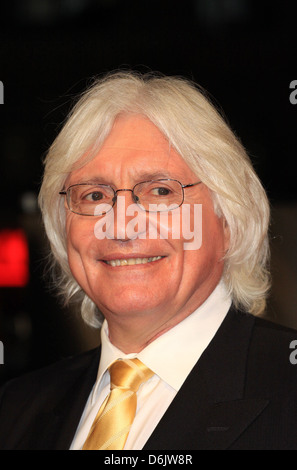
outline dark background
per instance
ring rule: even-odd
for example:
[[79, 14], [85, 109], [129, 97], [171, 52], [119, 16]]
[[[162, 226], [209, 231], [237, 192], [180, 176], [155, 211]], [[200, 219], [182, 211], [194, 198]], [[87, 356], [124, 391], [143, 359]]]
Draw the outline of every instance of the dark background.
[[0, 29], [0, 79], [4, 85], [4, 104], [0, 106], [0, 196], [1, 205], [0, 228], [22, 228], [27, 235], [30, 252], [30, 280], [25, 288], [0, 288], [0, 339], [4, 346], [4, 365], [0, 365], [0, 382], [97, 344], [99, 335], [83, 324], [75, 310], [62, 308], [49, 288], [44, 273], [46, 245], [36, 201], [42, 174], [42, 157], [55, 137], [75, 98], [88, 84], [92, 77], [120, 68], [144, 71], [155, 70], [171, 75], [180, 75], [194, 80], [205, 88], [227, 115], [230, 125], [243, 142], [268, 193], [272, 207], [272, 222], [271, 227], [273, 287], [267, 315], [274, 321], [297, 328], [297, 239], [296, 128], [297, 106], [290, 102], [290, 83], [297, 78], [297, 61], [296, 16], [293, 2], [269, 2], [258, 0], [59, 0], [13, 0], [1, 2]]

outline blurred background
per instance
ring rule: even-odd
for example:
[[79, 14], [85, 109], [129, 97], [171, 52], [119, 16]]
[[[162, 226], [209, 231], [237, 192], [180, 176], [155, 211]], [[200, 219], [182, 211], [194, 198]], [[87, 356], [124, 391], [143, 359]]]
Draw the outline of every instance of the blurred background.
[[227, 115], [230, 125], [243, 142], [268, 193], [272, 208], [271, 237], [273, 286], [267, 316], [274, 321], [297, 329], [297, 194], [296, 171], [297, 137], [297, 101], [293, 83], [297, 78], [297, 62], [296, 19], [293, 2], [284, 1], [280, 3], [251, 0], [12, 0], [1, 2], [0, 29], [0, 103], [0, 202], [0, 338], [4, 351], [4, 358], [0, 359], [0, 384], [10, 378], [97, 345], [99, 334], [83, 324], [77, 311], [61, 307], [50, 289], [44, 270], [46, 263], [47, 246], [36, 201], [42, 174], [42, 158], [58, 132], [77, 94], [84, 90], [92, 77], [121, 67], [142, 71], [152, 70], [193, 79], [205, 88]]

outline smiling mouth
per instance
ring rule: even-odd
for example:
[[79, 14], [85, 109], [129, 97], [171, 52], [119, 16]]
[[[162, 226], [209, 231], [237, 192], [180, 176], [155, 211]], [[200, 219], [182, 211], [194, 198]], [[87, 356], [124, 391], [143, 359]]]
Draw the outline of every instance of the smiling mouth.
[[133, 258], [121, 259], [107, 260], [109, 261], [103, 260], [104, 263], [113, 267], [123, 266], [127, 266], [145, 264], [157, 261], [165, 257], [163, 256], [153, 256], [155, 257], [141, 258]]

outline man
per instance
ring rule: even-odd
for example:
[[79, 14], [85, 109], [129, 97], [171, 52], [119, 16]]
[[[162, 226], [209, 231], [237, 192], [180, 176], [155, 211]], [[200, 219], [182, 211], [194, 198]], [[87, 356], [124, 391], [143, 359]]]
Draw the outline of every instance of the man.
[[[290, 360], [290, 345], [297, 333], [260, 319], [269, 287], [268, 261], [269, 253], [267, 234], [269, 221], [269, 203], [244, 149], [219, 114], [196, 86], [182, 79], [156, 76], [141, 76], [131, 73], [114, 73], [96, 82], [80, 99], [48, 153], [40, 196], [40, 205], [55, 264], [60, 267], [60, 277], [55, 281], [66, 301], [76, 297], [80, 299], [83, 318], [91, 325], [101, 329], [101, 347], [8, 383], [2, 390], [0, 405], [0, 449], [126, 449], [184, 450], [199, 449], [297, 449], [296, 422], [296, 370]], [[135, 375], [131, 387], [120, 385], [113, 371], [124, 364], [147, 380], [134, 387]], [[118, 405], [134, 408], [130, 421]]]

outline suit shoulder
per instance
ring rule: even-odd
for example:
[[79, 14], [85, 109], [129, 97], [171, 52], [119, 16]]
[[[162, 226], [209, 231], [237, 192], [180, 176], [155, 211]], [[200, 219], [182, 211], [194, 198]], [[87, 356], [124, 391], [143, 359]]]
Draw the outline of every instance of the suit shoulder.
[[297, 340], [297, 330], [280, 325], [266, 319], [260, 318], [255, 318], [253, 332], [250, 340], [248, 370], [253, 378], [252, 383], [264, 383], [267, 390], [279, 390], [283, 393], [293, 390], [294, 396], [296, 395], [297, 381], [297, 364], [293, 357], [295, 348], [296, 350], [297, 344], [294, 346], [294, 341]]
[[6, 383], [0, 392], [0, 449], [31, 449], [37, 445], [53, 445], [48, 443], [55, 437], [44, 430], [51, 417], [57, 418], [59, 414], [72, 407], [78, 406], [79, 413], [84, 405], [96, 378], [100, 354], [98, 349], [61, 360], [49, 366], [14, 379]]
[[272, 321], [268, 319], [260, 317], [255, 317], [254, 330], [254, 334], [261, 335], [269, 340], [277, 339], [277, 345], [283, 340], [285, 341], [297, 339], [297, 329], [291, 328]]
[[297, 330], [276, 323], [266, 319], [256, 317], [255, 319], [251, 345], [255, 352], [259, 354], [259, 362], [260, 360], [260, 351], [262, 356], [268, 360], [269, 356], [271, 362], [283, 364], [283, 366], [287, 366], [291, 364], [289, 358], [295, 340], [297, 340]]
[[99, 348], [91, 350], [59, 360], [54, 363], [42, 368], [25, 374], [9, 381], [2, 386], [0, 390], [0, 401], [3, 396], [7, 394], [11, 397], [28, 397], [39, 392], [41, 393], [45, 390], [49, 392], [51, 388], [63, 387], [75, 377], [86, 370], [92, 363], [97, 362], [99, 363]]

